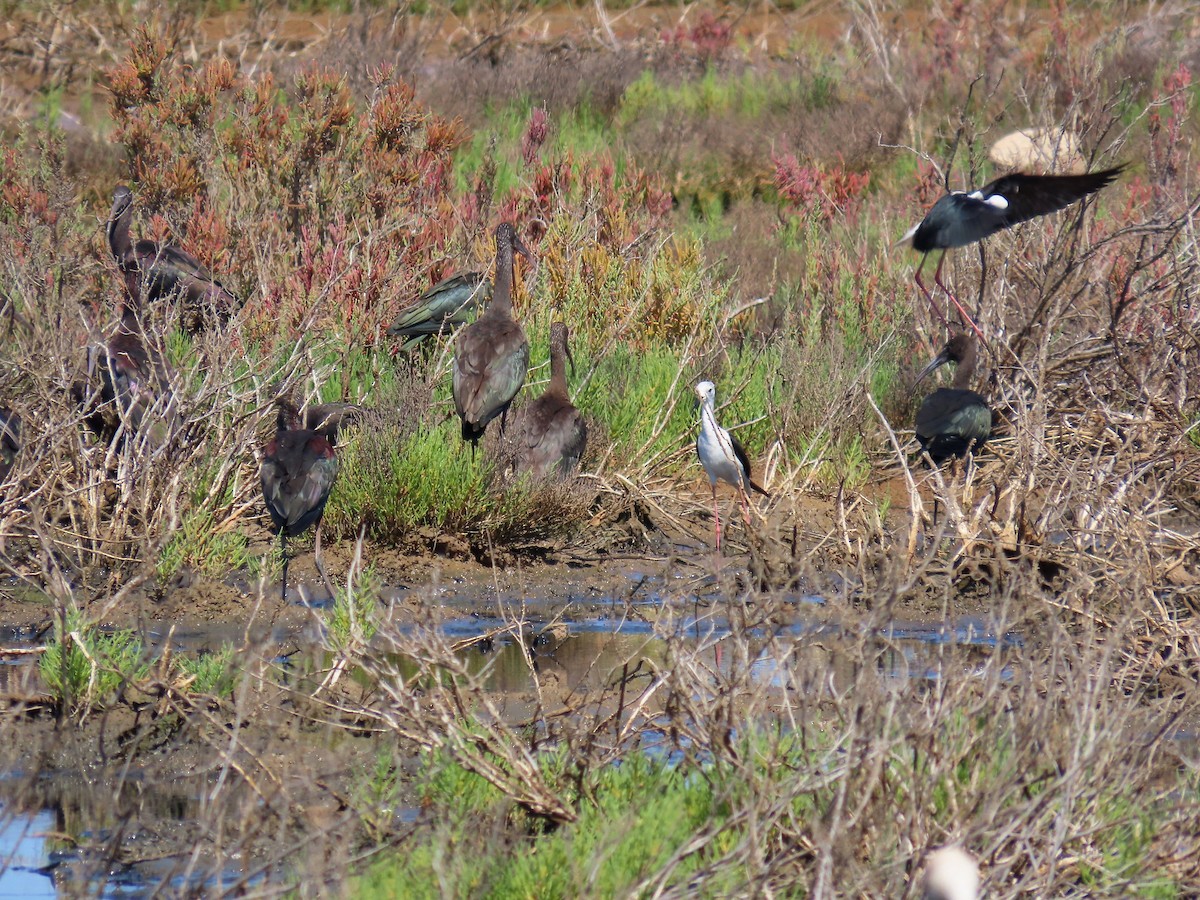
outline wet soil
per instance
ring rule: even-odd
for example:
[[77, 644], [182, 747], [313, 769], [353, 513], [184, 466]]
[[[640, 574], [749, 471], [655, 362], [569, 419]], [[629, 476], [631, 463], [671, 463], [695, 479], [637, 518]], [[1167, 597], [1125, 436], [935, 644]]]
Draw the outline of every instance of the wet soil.
[[[329, 665], [320, 646], [321, 611], [331, 599], [313, 564], [311, 538], [294, 542], [287, 598], [279, 598], [279, 583], [260, 582], [239, 571], [217, 578], [187, 573], [165, 584], [147, 583], [106, 617], [105, 625], [138, 628], [153, 643], [188, 652], [234, 645], [248, 669], [268, 660], [290, 678], [252, 681], [231, 701], [199, 702], [167, 684], [132, 693], [110, 711], [82, 719], [66, 719], [45, 700], [30, 656], [0, 656], [0, 724], [7, 740], [0, 742], [0, 806], [5, 816], [50, 812], [53, 854], [45, 876], [66, 894], [95, 883], [95, 861], [143, 888], [175, 883], [176, 891], [258, 886], [265, 880], [296, 877], [297, 865], [320, 873], [324, 859], [353, 856], [363, 817], [352, 798], [385, 749], [409, 777], [420, 763], [416, 752], [339, 718], [311, 697], [315, 680]], [[846, 502], [831, 495], [787, 497], [749, 537], [727, 492], [722, 493], [722, 514], [730, 516], [725, 553], [715, 554], [707, 485], [695, 482], [670, 503], [660, 497], [635, 499], [599, 541], [591, 535], [555, 546], [483, 557], [460, 537], [431, 535], [423, 548], [363, 547], [362, 556], [380, 576], [382, 601], [396, 627], [438, 624], [484, 667], [507, 715], [520, 722], [536, 709], [562, 708], [622, 661], [655, 651], [649, 645], [656, 610], [666, 603], [712, 604], [767, 577], [795, 596], [792, 625], [824, 618], [819, 604], [801, 601], [822, 587], [788, 577], [790, 564], [811, 553], [832, 573], [843, 561], [839, 528]], [[682, 21], [680, 9], [642, 6], [599, 18], [594, 10], [541, 10], [509, 23], [447, 17], [420, 39], [430, 66], [459, 59], [500, 28], [518, 43], [610, 45], [652, 40]], [[222, 48], [250, 59], [256, 54], [293, 56], [298, 64], [323, 57], [337, 34], [356, 23], [343, 15], [278, 12], [260, 18], [243, 9], [196, 22], [198, 58]], [[781, 54], [798, 38], [834, 41], [848, 25], [843, 6], [820, 4], [793, 11], [737, 13], [736, 33], [761, 51]], [[42, 643], [54, 612], [45, 596], [12, 583], [0, 585], [0, 648], [29, 651]], [[14, 65], [9, 84], [32, 114], [47, 72], [110, 63], [113, 48], [85, 47], [65, 39], [44, 51], [46, 65]], [[497, 629], [517, 609], [538, 637], [539, 686], [532, 690], [527, 662], [502, 641], [475, 641]], [[886, 479], [864, 489], [870, 502], [888, 500], [888, 527], [900, 532], [909, 528], [909, 491], [900, 479]], [[343, 584], [356, 552], [343, 542], [323, 548], [326, 571]], [[916, 623], [943, 621], [944, 601], [917, 597], [904, 613]], [[404, 780], [393, 802], [397, 819], [419, 815], [420, 790]], [[0, 23], [0, 45], [21, 56], [23, 19]], [[68, 116], [79, 112], [82, 94], [68, 85], [61, 102]], [[987, 599], [967, 596], [956, 615], [981, 615]], [[266, 553], [271, 538], [264, 528], [254, 535], [253, 552]], [[363, 688], [348, 677], [337, 688], [348, 701]], [[224, 840], [206, 831], [223, 822], [238, 823]], [[73, 57], [85, 52], [105, 57], [86, 61]]]
[[[421, 816], [420, 753], [345, 712], [378, 703], [378, 694], [350, 673], [326, 688], [332, 658], [321, 641], [329, 595], [314, 566], [310, 541], [296, 540], [286, 601], [276, 581], [259, 583], [240, 571], [219, 579], [186, 574], [165, 585], [148, 584], [111, 612], [107, 625], [136, 627], [158, 650], [190, 654], [232, 645], [244, 670], [267, 674], [244, 679], [235, 698], [199, 700], [174, 684], [146, 680], [109, 711], [82, 718], [63, 718], [41, 693], [32, 659], [0, 656], [8, 708], [0, 720], [9, 740], [0, 742], [0, 823], [54, 820], [53, 837], [33, 851], [53, 861], [34, 868], [52, 882], [51, 893], [94, 892], [99, 878], [122, 879], [138, 894], [168, 886], [210, 892], [294, 883], [306, 866], [326, 878], [361, 851], [364, 819], [376, 806], [356, 800], [384, 755], [401, 776], [388, 804], [389, 830], [412, 828]], [[434, 625], [456, 642], [472, 670], [484, 676], [500, 714], [515, 725], [580, 709], [581, 698], [610, 687], [615, 673], [646, 660], [657, 667], [663, 650], [654, 628], [663, 609], [686, 610], [697, 636], [719, 634], [764, 567], [783, 580], [795, 558], [823, 560], [832, 572], [840, 566], [846, 499], [808, 495], [773, 500], [769, 517], [748, 534], [730, 497], [722, 492], [722, 513], [729, 516], [723, 553], [715, 554], [706, 485], [680, 486], [677, 497], [644, 497], [604, 530], [533, 553], [508, 553], [481, 563], [454, 541], [434, 536], [414, 553], [366, 544], [360, 554], [381, 579], [380, 607], [392, 629]], [[893, 677], [925, 677], [921, 647], [950, 641], [990, 650], [1007, 640], [963, 619], [984, 614], [986, 599], [967, 594], [947, 631], [944, 600], [914, 601], [902, 610], [907, 621], [884, 638], [891, 646], [880, 662]], [[53, 611], [33, 594], [0, 590], [3, 645], [18, 650], [39, 646]], [[816, 582], [800, 578], [774, 587], [790, 598], [775, 628], [855, 628], [842, 604], [835, 614], [823, 605]], [[908, 528], [907, 489], [888, 480], [869, 487], [874, 502], [887, 498], [889, 528]], [[323, 547], [325, 567], [334, 581], [344, 581], [357, 549], [345, 541]], [[774, 661], [759, 660], [764, 688], [770, 689]], [[272, 539], [264, 529], [252, 549], [265, 553]], [[527, 639], [522, 648], [511, 638], [515, 620]], [[840, 662], [831, 654], [827, 668], [836, 683]]]

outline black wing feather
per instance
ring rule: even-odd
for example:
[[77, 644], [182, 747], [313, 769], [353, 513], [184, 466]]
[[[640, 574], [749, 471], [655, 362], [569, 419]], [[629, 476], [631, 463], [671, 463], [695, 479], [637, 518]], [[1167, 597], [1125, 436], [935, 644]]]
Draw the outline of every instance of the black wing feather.
[[1062, 209], [1107, 186], [1121, 173], [1123, 165], [1106, 170], [1076, 175], [1032, 175], [1016, 173], [998, 178], [980, 190], [985, 200], [989, 197], [997, 195], [1004, 197], [1009, 206], [1003, 211], [1004, 227], [1009, 227]]
[[752, 490], [764, 496], [770, 497], [770, 494], [753, 480], [749, 458], [742, 444], [731, 433], [730, 439], [734, 453], [745, 474], [746, 482]]

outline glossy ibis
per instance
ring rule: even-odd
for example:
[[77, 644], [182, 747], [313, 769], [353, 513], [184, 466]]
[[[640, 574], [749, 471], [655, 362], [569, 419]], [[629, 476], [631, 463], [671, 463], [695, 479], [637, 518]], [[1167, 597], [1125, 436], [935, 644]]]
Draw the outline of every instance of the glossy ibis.
[[921, 900], [977, 900], [979, 895], [980, 877], [978, 865], [972, 856], [957, 846], [949, 846], [932, 852], [926, 860], [921, 885], [922, 889]]
[[317, 527], [314, 555], [316, 567], [328, 586], [328, 579], [320, 560], [320, 520], [338, 471], [338, 462], [334, 448], [327, 437], [319, 431], [302, 427], [304, 423], [297, 409], [288, 400], [277, 400], [278, 407], [276, 436], [265, 448], [260, 477], [266, 506], [279, 533], [283, 564], [282, 599], [286, 600], [288, 561], [286, 538], [298, 536], [315, 523]]
[[948, 326], [946, 318], [919, 276], [930, 252], [942, 250], [934, 275], [935, 284], [945, 292], [968, 325], [982, 338], [982, 332], [941, 278], [941, 270], [947, 249], [968, 245], [1009, 227], [1064, 208], [1111, 183], [1125, 167], [1118, 167], [1079, 175], [1037, 175], [1014, 173], [997, 179], [972, 192], [954, 191], [940, 198], [921, 221], [903, 236], [902, 241], [910, 241], [913, 249], [923, 254], [913, 279], [929, 301], [937, 317]]
[[6, 408], [0, 406], [0, 483], [5, 481], [14, 464], [20, 448], [20, 438], [21, 420], [17, 414]]
[[725, 429], [718, 424], [715, 414], [715, 385], [708, 381], [701, 381], [694, 387], [701, 410], [701, 426], [696, 445], [698, 456], [709, 478], [713, 496], [716, 543], [716, 550], [721, 550], [721, 527], [717, 502], [716, 486], [719, 480], [732, 484], [737, 490], [747, 528], [751, 526], [748, 491], [752, 490], [769, 498], [769, 493], [753, 481], [749, 459], [742, 445]]
[[456, 275], [440, 281], [401, 310], [395, 322], [387, 330], [388, 335], [406, 337], [401, 350], [412, 350], [429, 336], [447, 333], [466, 323], [479, 305], [491, 297], [492, 285], [482, 272], [471, 272]]
[[550, 382], [544, 393], [521, 411], [516, 428], [515, 450], [517, 472], [531, 472], [537, 479], [553, 473], [563, 476], [570, 474], [577, 466], [585, 448], [587, 436], [587, 428], [582, 414], [571, 402], [568, 395], [566, 368], [568, 360], [574, 366], [568, 342], [568, 328], [561, 322], [553, 322], [550, 332]]
[[181, 302], [185, 330], [191, 333], [199, 332], [211, 322], [225, 323], [242, 304], [241, 300], [218, 280], [194, 257], [179, 248], [144, 239], [134, 242], [130, 236], [133, 208], [133, 195], [128, 187], [121, 185], [114, 190], [113, 205], [107, 225], [107, 235], [111, 251], [125, 279], [125, 289], [130, 302], [139, 309], [143, 297], [152, 301], [176, 296]]
[[331, 443], [336, 445], [342, 429], [360, 421], [365, 411], [364, 407], [349, 402], [336, 401], [305, 407], [303, 418], [303, 427], [320, 433]]
[[992, 413], [984, 397], [966, 387], [972, 382], [978, 358], [976, 342], [971, 334], [960, 333], [953, 336], [938, 355], [918, 374], [916, 384], [944, 364], [956, 362], [957, 368], [951, 388], [939, 388], [923, 399], [916, 416], [916, 434], [922, 448], [937, 466], [950, 457], [960, 457], [980, 449], [990, 436], [992, 428]]
[[489, 422], [500, 415], [503, 432], [506, 413], [513, 399], [523, 384], [527, 373], [529, 357], [529, 344], [523, 328], [512, 318], [513, 250], [531, 259], [531, 255], [509, 223], [501, 223], [495, 230], [496, 254], [493, 300], [477, 321], [459, 331], [453, 369], [453, 394], [457, 411], [462, 423], [462, 439], [471, 442], [473, 451]]
[[[126, 304], [116, 329], [104, 343], [89, 349], [86, 376], [72, 384], [71, 394], [84, 411], [89, 426], [106, 440], [114, 440], [123, 425], [127, 434], [145, 434], [157, 446], [164, 443], [178, 416], [173, 388], [173, 372], [157, 350], [147, 344], [140, 319], [132, 308]], [[93, 393], [98, 382], [98, 396]]]

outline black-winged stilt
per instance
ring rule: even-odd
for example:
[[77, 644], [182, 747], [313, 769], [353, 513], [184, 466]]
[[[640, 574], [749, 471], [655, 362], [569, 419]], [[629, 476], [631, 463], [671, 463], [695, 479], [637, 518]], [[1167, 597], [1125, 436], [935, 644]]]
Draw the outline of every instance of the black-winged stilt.
[[709, 479], [713, 496], [716, 550], [721, 550], [721, 529], [716, 491], [717, 481], [725, 481], [737, 489], [747, 528], [751, 526], [748, 491], [752, 490], [769, 498], [769, 493], [753, 481], [748, 457], [742, 445], [725, 429], [717, 422], [715, 412], [715, 385], [708, 381], [701, 381], [694, 387], [701, 410], [701, 426], [696, 443], [697, 453]]
[[935, 284], [945, 292], [968, 325], [982, 338], [982, 332], [954, 295], [942, 281], [940, 274], [946, 250], [971, 244], [1002, 230], [1036, 217], [1062, 209], [1111, 183], [1125, 166], [1118, 167], [1079, 175], [1036, 175], [1015, 173], [1001, 177], [974, 191], [954, 191], [940, 198], [920, 222], [907, 232], [901, 241], [911, 241], [912, 248], [924, 255], [913, 277], [943, 324], [949, 324], [920, 276], [929, 253], [942, 250], [934, 275]]

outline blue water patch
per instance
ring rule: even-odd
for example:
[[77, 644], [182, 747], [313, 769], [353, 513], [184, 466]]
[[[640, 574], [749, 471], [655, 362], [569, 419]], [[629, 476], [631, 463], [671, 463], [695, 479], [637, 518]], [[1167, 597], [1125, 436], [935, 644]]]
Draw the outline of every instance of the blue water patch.
[[1020, 647], [1024, 646], [1021, 634], [1014, 632], [998, 633], [980, 619], [967, 617], [951, 622], [916, 624], [893, 624], [880, 632], [880, 636], [891, 640], [916, 641], [929, 644], [954, 644], [968, 646], [1007, 647]]
[[[87, 896], [103, 898], [156, 897], [165, 892], [170, 896], [214, 895], [236, 885], [252, 888], [266, 883], [266, 876], [260, 873], [249, 877], [241, 870], [231, 866], [214, 875], [208, 866], [193, 875], [181, 874], [191, 855], [155, 857], [144, 862], [123, 863], [114, 861], [108, 853], [87, 849], [87, 841], [106, 846], [112, 836], [106, 832], [82, 832], [79, 836], [84, 846], [62, 846], [60, 819], [53, 808], [24, 813], [0, 805], [0, 900], [23, 898], [34, 900], [64, 896]], [[136, 835], [127, 835], [122, 856], [128, 856], [130, 842], [136, 842]]]
[[44, 835], [55, 830], [55, 817], [50, 811], [44, 810], [29, 814], [16, 813], [0, 807], [0, 861], [6, 863], [0, 873], [0, 898], [54, 898], [58, 895], [51, 873], [51, 859]]

